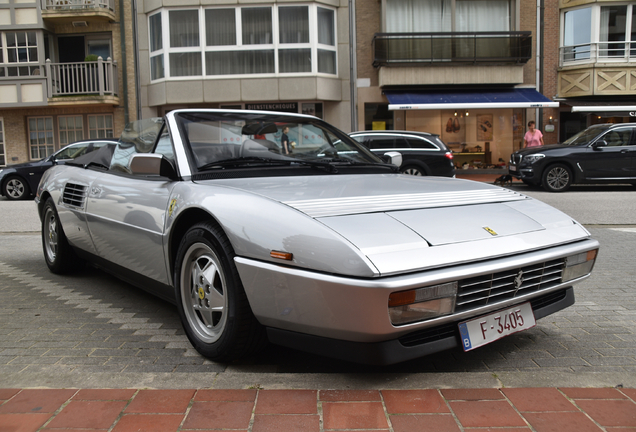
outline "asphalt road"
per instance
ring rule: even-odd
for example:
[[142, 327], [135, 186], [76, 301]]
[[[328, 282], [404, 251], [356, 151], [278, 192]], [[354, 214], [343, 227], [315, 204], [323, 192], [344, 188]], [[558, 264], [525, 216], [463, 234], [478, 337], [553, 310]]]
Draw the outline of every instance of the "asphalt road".
[[51, 274], [43, 261], [39, 233], [39, 222], [33, 201], [11, 202], [0, 197], [0, 387], [70, 387], [255, 388], [388, 388], [562, 386], [636, 386], [636, 267], [633, 262], [636, 239], [636, 189], [622, 186], [576, 187], [564, 194], [550, 194], [521, 185], [513, 188], [557, 207], [583, 223], [601, 243], [601, 250], [593, 276], [576, 287], [577, 303], [572, 307], [539, 321], [536, 327], [468, 353], [454, 350], [389, 367], [367, 367], [308, 354], [272, 345], [258, 356], [230, 364], [213, 363], [194, 351], [185, 337], [173, 306], [96, 269], [88, 267], [74, 275], [62, 277]]

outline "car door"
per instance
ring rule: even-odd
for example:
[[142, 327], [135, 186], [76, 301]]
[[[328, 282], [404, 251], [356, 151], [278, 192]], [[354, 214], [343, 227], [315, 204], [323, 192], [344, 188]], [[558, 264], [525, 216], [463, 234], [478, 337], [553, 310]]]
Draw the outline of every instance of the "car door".
[[612, 129], [608, 131], [600, 137], [598, 141], [603, 140], [607, 143], [607, 146], [588, 147], [585, 160], [581, 163], [587, 180], [599, 180], [626, 179], [634, 177], [634, 159], [636, 150], [634, 132], [634, 128], [627, 126]]
[[167, 178], [131, 174], [129, 167], [129, 163], [133, 154], [137, 152], [137, 148], [120, 143], [113, 157], [110, 170], [97, 178], [90, 187], [86, 212], [89, 229], [98, 255], [106, 260], [139, 274], [169, 285], [170, 277], [164, 257], [163, 236], [165, 229], [165, 216], [169, 205], [170, 195], [175, 183]]

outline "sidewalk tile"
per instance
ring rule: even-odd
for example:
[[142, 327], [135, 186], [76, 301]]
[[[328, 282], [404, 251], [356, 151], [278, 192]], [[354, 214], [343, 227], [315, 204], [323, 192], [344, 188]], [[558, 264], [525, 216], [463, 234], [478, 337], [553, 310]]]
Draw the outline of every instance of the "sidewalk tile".
[[390, 414], [418, 414], [441, 413], [449, 413], [449, 409], [441, 396], [437, 390], [384, 390], [381, 392], [384, 399], [387, 410]]
[[238, 390], [218, 390], [198, 390], [194, 398], [194, 401], [237, 401], [254, 402], [258, 391], [254, 389]]
[[461, 423], [465, 427], [506, 427], [525, 426], [526, 424], [520, 416], [511, 406], [507, 401], [458, 401], [449, 403], [452, 409]]
[[201, 429], [205, 428], [214, 429], [238, 429], [242, 428], [247, 429], [251, 420], [252, 412], [254, 406], [254, 402], [195, 402], [188, 414], [184, 423], [183, 429]]
[[636, 389], [621, 389], [622, 393], [623, 393], [636, 402]]
[[190, 401], [194, 395], [195, 390], [141, 390], [126, 409], [125, 413], [158, 413], [162, 414], [166, 413], [185, 413]]
[[505, 398], [499, 389], [489, 388], [484, 389], [442, 389], [441, 392], [443, 396], [446, 400], [462, 400], [466, 401], [489, 400], [504, 400]]
[[322, 406], [323, 408], [323, 424], [325, 430], [330, 429], [387, 429], [388, 425], [383, 407], [381, 402], [324, 402]]
[[35, 432], [50, 418], [51, 414], [0, 414], [0, 430], [4, 430], [14, 432]]
[[319, 415], [256, 415], [254, 421], [252, 432], [295, 432], [299, 431], [304, 432], [318, 432], [320, 429]]
[[636, 402], [629, 400], [576, 400], [576, 404], [582, 409], [594, 420], [602, 426], [607, 427], [629, 427], [636, 428]]
[[156, 414], [126, 414], [118, 421], [112, 432], [137, 432], [141, 431], [164, 432], [176, 432], [178, 429], [183, 419], [183, 415], [181, 414], [160, 415]]
[[395, 432], [411, 432], [416, 431], [439, 432], [449, 432], [460, 431], [460, 430], [455, 420], [451, 415], [445, 414], [434, 414], [430, 415], [394, 415], [390, 416], [391, 423]]
[[0, 407], [0, 413], [53, 413], [58, 409], [70, 398], [78, 391], [74, 389], [63, 390], [51, 389], [28, 389], [22, 391], [17, 395]]
[[321, 390], [319, 394], [319, 399], [322, 401], [327, 401], [336, 402], [340, 401], [344, 402], [351, 401], [381, 401], [380, 392], [377, 390]]
[[519, 411], [524, 412], [554, 412], [577, 411], [579, 410], [564, 396], [555, 388], [507, 388], [501, 390]]
[[0, 401], [5, 401], [10, 399], [17, 394], [20, 390], [21, 389], [0, 389]]
[[126, 401], [71, 401], [46, 427], [46, 429], [59, 428], [101, 428], [108, 429], [113, 425], [126, 405]]
[[82, 389], [73, 398], [74, 401], [80, 400], [121, 400], [129, 400], [135, 395], [136, 391], [135, 389]]
[[626, 396], [616, 389], [612, 388], [560, 388], [561, 391], [568, 397], [572, 399], [626, 399]]
[[255, 413], [258, 414], [317, 414], [317, 390], [260, 390], [258, 396]]
[[524, 413], [523, 416], [537, 432], [597, 432], [602, 430], [582, 412], [541, 412], [539, 413]]

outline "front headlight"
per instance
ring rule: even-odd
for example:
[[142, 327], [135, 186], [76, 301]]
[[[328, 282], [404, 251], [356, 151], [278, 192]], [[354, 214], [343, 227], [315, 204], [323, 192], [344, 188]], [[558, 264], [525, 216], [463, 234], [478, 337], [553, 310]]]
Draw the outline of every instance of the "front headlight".
[[545, 156], [546, 155], [538, 153], [540, 154], [534, 154], [526, 156], [522, 159], [523, 163], [526, 164], [532, 164], [536, 162], [545, 157]]
[[570, 281], [589, 274], [592, 270], [599, 249], [595, 249], [590, 251], [567, 257], [565, 263], [565, 267], [562, 276], [562, 282]]
[[453, 314], [458, 287], [457, 281], [448, 283], [405, 291], [391, 293], [389, 297], [389, 314], [392, 324], [399, 325], [451, 314]]

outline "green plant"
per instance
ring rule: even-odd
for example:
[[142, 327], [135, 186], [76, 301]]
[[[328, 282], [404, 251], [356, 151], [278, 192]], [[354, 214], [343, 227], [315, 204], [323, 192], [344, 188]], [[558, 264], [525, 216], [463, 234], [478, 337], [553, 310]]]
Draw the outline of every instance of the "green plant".
[[86, 62], [97, 61], [98, 59], [98, 55], [94, 54], [90, 54], [86, 56], [84, 61]]

